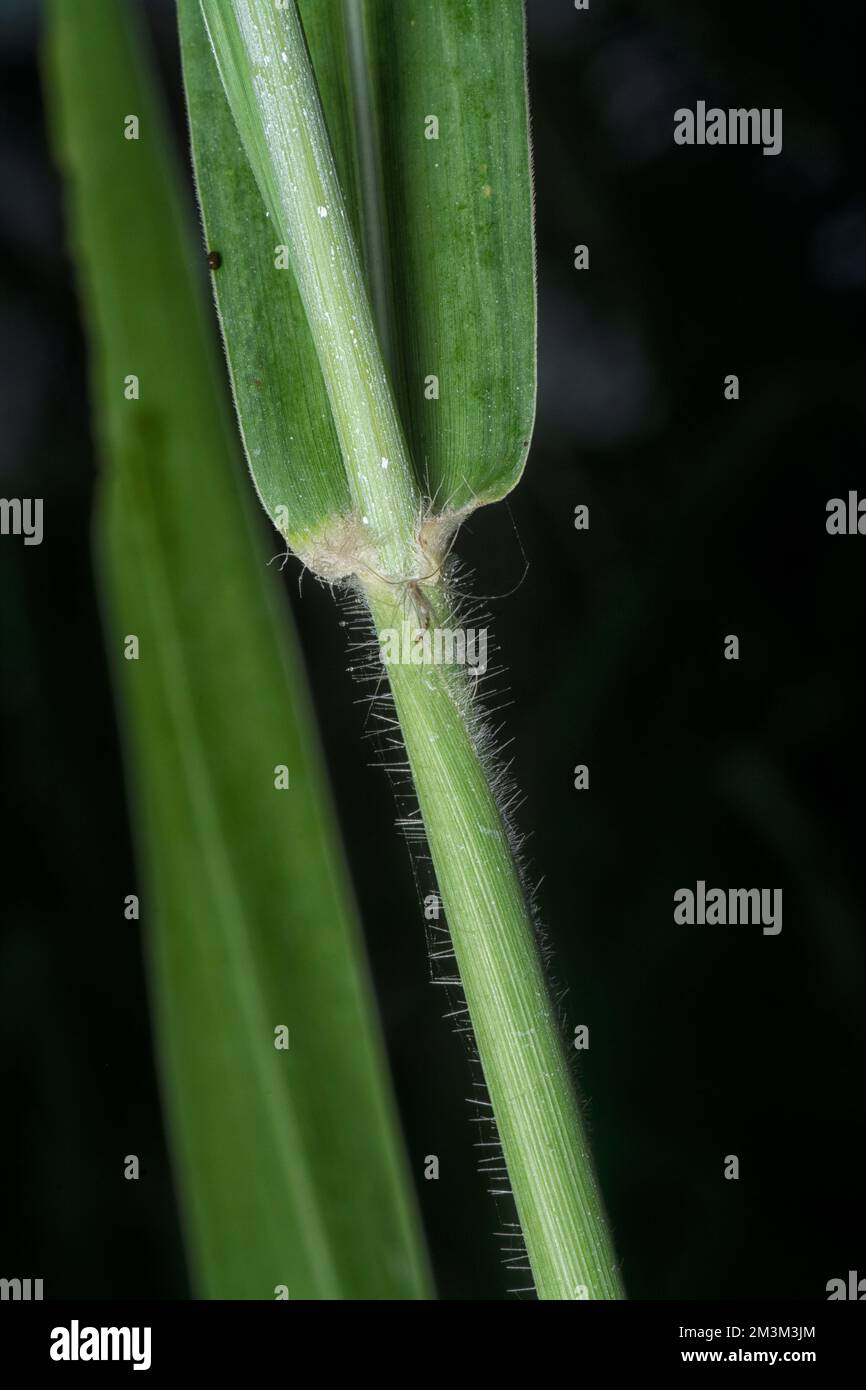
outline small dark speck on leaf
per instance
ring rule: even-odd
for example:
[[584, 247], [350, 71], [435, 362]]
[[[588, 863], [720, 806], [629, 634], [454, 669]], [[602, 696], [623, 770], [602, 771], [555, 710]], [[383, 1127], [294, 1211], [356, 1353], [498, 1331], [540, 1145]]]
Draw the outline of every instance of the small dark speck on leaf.
[[208, 252], [207, 261], [208, 267], [213, 271], [219, 269], [222, 263], [222, 256], [218, 251], [212, 250]]

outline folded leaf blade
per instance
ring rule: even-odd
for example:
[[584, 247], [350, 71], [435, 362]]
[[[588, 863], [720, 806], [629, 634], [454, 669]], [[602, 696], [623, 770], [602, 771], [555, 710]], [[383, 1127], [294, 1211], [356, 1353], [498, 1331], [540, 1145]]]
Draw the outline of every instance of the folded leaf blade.
[[504, 497], [519, 480], [527, 455], [535, 414], [536, 338], [534, 242], [522, 0], [404, 0], [346, 0], [363, 9], [370, 91], [377, 120], [378, 162], [381, 170], [395, 387], [416, 469], [437, 511], [460, 510]]
[[[201, 0], [201, 11], [214, 56], [214, 83], [219, 78], [267, 212], [283, 237], [326, 389], [352, 505], [350, 515], [335, 517], [329, 533], [313, 552], [292, 542], [307, 565], [328, 579], [356, 573], [361, 566], [401, 575], [408, 560], [414, 565], [420, 504], [402, 430], [383, 363], [364, 277], [352, 213], [343, 190], [309, 58], [307, 43], [296, 4], [276, 7], [267, 0], [234, 0], [228, 5]], [[294, 464], [286, 470], [286, 488], [295, 490]], [[260, 465], [254, 454], [248, 455], [254, 473]], [[209, 171], [218, 180], [218, 162]]]
[[[219, 252], [220, 266], [214, 274], [214, 286], [240, 426], [253, 481], [270, 520], [296, 550], [303, 551], [333, 518], [349, 512], [351, 501], [327, 393], [305, 313], [277, 223], [263, 202], [220, 82], [215, 80], [214, 59], [197, 0], [179, 0], [178, 8], [184, 76], [194, 166], [208, 247]], [[344, 159], [343, 172], [351, 184], [351, 159]]]

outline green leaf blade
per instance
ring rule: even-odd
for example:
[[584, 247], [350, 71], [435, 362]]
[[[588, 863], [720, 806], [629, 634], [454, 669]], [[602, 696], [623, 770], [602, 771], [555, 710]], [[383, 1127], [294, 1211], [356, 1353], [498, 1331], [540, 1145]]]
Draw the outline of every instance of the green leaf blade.
[[276, 221], [267, 213], [221, 85], [213, 80], [213, 55], [197, 0], [180, 0], [178, 8], [183, 66], [194, 166], [208, 247], [219, 252], [221, 263], [212, 276], [237, 411], [252, 478], [267, 514], [294, 549], [303, 552], [332, 519], [350, 511], [351, 500], [325, 384], [292, 269], [277, 267], [282, 240]]
[[[458, 511], [502, 498], [516, 485], [525, 464], [534, 421], [536, 385], [536, 320], [534, 242], [522, 0], [439, 0], [434, 4], [380, 0], [348, 0], [363, 7], [371, 95], [376, 110], [389, 282], [395, 389], [418, 473], [437, 511]], [[438, 378], [438, 399], [431, 397], [425, 383]]]
[[[330, 534], [316, 555], [296, 545], [304, 562], [327, 579], [355, 574], [364, 556], [368, 568], [401, 574], [408, 556], [414, 557], [420, 504], [403, 433], [381, 357], [350, 210], [341, 185], [296, 4], [277, 8], [267, 0], [234, 0], [228, 5], [201, 0], [201, 12], [214, 56], [214, 81], [220, 80], [263, 202], [283, 238], [326, 388], [352, 504], [351, 515], [335, 518]], [[286, 489], [296, 490], [299, 481], [291, 466], [286, 468]], [[254, 473], [259, 466], [255, 454], [248, 457]]]
[[[92, 387], [107, 473], [102, 483], [97, 535], [110, 648], [115, 656], [144, 881], [142, 905], [162, 1078], [196, 1288], [208, 1297], [269, 1299], [284, 1285], [292, 1298], [419, 1298], [428, 1295], [429, 1282], [355, 916], [295, 641], [252, 529], [241, 468], [233, 447], [190, 234], [167, 153], [167, 133], [129, 7], [114, 0], [51, 1], [47, 74], [58, 147], [69, 180], [71, 224], [93, 342]], [[139, 140], [124, 141], [123, 121], [130, 112], [140, 119]], [[276, 791], [273, 770], [284, 763], [290, 770], [290, 790]], [[139, 639], [138, 661], [119, 657], [130, 633]], [[124, 398], [126, 374], [140, 377], [140, 399]], [[289, 1028], [289, 1051], [274, 1047], [276, 1027]]]
[[[329, 517], [376, 518], [376, 490], [352, 485], [383, 457], [404, 459], [403, 430], [415, 478], [432, 512], [459, 516], [509, 493], [523, 472], [535, 413], [536, 305], [523, 5], [520, 0], [395, 5], [377, 0], [300, 0], [299, 6], [345, 202], [350, 245], [336, 247], [350, 282], [357, 247], [365, 252], [367, 292], [352, 290], [355, 361], [322, 363], [339, 336], [321, 332], [323, 303], [313, 299], [306, 267], [324, 259], [313, 227], [291, 265], [308, 283], [299, 295], [289, 270], [281, 271], [287, 337], [297, 357], [282, 356], [283, 371], [249, 370], [281, 316], [272, 312], [274, 234], [248, 255], [243, 240], [264, 215], [242, 156], [238, 130], [273, 232], [297, 219], [285, 207], [300, 207], [294, 182], [306, 161], [296, 150], [305, 122], [292, 117], [294, 73], [279, 92], [280, 59], [292, 54], [293, 13], [246, 1], [179, 0], [192, 133], [200, 195], [210, 238], [230, 245], [232, 265], [215, 279], [249, 463], [267, 511], [290, 517], [282, 533], [309, 564], [312, 540], [329, 538]], [[369, 422], [360, 428], [345, 408], [334, 380], [378, 379], [378, 350], [367, 353], [366, 297], [371, 298], [401, 417], [394, 420], [388, 391], [377, 391]], [[403, 463], [392, 475], [389, 524], [383, 511], [378, 525], [398, 530], [402, 554], [410, 554], [418, 504], [398, 492]], [[233, 115], [213, 79], [199, 17], [203, 14]], [[231, 187], [244, 188], [241, 203], [231, 206]], [[360, 547], [349, 542], [348, 573]], [[262, 410], [263, 389], [273, 406]]]

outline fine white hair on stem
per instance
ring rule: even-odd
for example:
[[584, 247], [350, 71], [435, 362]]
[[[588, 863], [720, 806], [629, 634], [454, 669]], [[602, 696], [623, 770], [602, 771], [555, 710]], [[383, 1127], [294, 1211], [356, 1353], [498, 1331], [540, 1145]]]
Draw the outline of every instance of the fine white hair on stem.
[[[377, 752], [374, 762], [388, 775], [397, 807], [397, 827], [406, 842], [418, 900], [422, 907], [436, 894], [438, 917], [423, 913], [431, 984], [445, 992], [444, 1018], [464, 1043], [473, 1077], [470, 1121], [479, 1131], [475, 1146], [479, 1155], [478, 1169], [497, 1208], [497, 1226], [507, 1240], [501, 1251], [503, 1265], [508, 1275], [529, 1273], [530, 1268], [494, 1116], [455, 959], [453, 943], [438, 889], [426, 834], [379, 643], [362, 590], [355, 582], [337, 589], [345, 626], [352, 679], [365, 690], [357, 702], [364, 708], [364, 736], [374, 742]], [[490, 659], [485, 676], [473, 681], [461, 668], [451, 672], [451, 687], [495, 797], [521, 879], [538, 946], [563, 1027], [562, 993], [550, 977], [550, 947], [537, 910], [537, 888], [526, 854], [526, 839], [517, 822], [523, 800], [513, 776], [513, 760], [503, 756], [511, 741], [506, 737], [504, 723], [492, 718], [512, 704], [501, 663]], [[490, 622], [483, 601], [473, 592], [471, 572], [451, 557], [442, 567], [450, 623], [464, 628]], [[534, 1285], [520, 1284], [507, 1290], [516, 1297], [535, 1293]], [[488, 639], [488, 657], [499, 649]]]

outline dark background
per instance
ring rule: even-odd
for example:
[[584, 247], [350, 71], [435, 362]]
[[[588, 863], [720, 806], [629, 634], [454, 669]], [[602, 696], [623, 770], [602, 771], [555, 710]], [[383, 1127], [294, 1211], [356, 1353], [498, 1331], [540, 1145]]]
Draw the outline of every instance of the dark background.
[[[476, 516], [459, 543], [483, 593], [520, 588], [492, 606], [514, 701], [506, 716], [540, 901], [570, 1022], [591, 1028], [580, 1071], [599, 1168], [631, 1297], [824, 1297], [827, 1279], [866, 1269], [864, 1054], [863, 674], [866, 538], [826, 536], [825, 503], [864, 482], [863, 317], [866, 282], [862, 53], [851, 32], [855, 6], [592, 1], [589, 14], [575, 14], [569, 0], [529, 0], [529, 31], [539, 256], [541, 398], [530, 466], [509, 504]], [[3, 104], [0, 209], [2, 496], [44, 496], [48, 535], [40, 548], [0, 543], [0, 642], [3, 773], [0, 1028], [3, 1128], [0, 1275], [45, 1278], [46, 1295], [179, 1297], [188, 1292], [154, 1076], [140, 941], [117, 907], [136, 881], [88, 541], [95, 469], [85, 386], [85, 353], [40, 102], [36, 0], [4, 0], [0, 21]], [[408, 856], [392, 831], [392, 796], [348, 712], [354, 694], [331, 598], [288, 568], [284, 582], [301, 628], [370, 944], [403, 1118], [443, 1298], [501, 1298], [515, 1281], [499, 1261], [496, 1213], [474, 1164], [465, 1045], [440, 1018]], [[673, 146], [672, 112], [701, 98], [720, 105], [784, 108], [784, 153]], [[673, 925], [672, 892], [701, 878], [711, 885], [782, 887], [784, 931]], [[171, 4], [140, 0], [151, 20], [182, 147], [185, 139]], [[143, 1155], [142, 1181], [124, 1182], [119, 1155]], [[420, 1182], [424, 1154], [440, 1155], [440, 1182]], [[590, 765], [590, 791], [572, 790], [575, 763]], [[571, 268], [577, 242], [590, 245], [589, 273]], [[722, 659], [725, 634], [740, 635], [740, 662]], [[590, 532], [573, 530], [574, 505], [590, 505]], [[723, 377], [739, 374], [741, 400], [723, 400]], [[723, 1180], [723, 1157], [740, 1156], [740, 1181]]]

